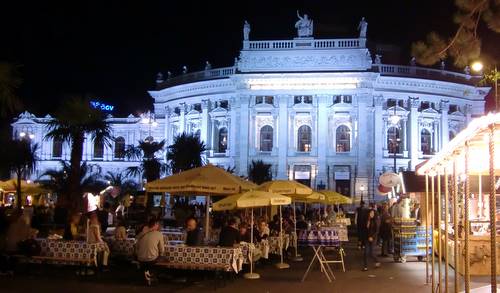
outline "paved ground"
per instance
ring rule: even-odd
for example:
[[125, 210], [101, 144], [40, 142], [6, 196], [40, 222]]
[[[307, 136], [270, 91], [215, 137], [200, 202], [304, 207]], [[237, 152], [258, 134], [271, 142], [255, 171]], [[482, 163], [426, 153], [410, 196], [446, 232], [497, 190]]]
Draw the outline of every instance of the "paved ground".
[[[306, 249], [304, 253], [306, 261], [298, 263], [289, 262], [292, 268], [285, 270], [277, 270], [271, 263], [258, 265], [256, 271], [261, 274], [261, 280], [246, 280], [240, 277], [227, 283], [224, 287], [216, 289], [218, 292], [287, 293], [299, 292], [304, 293], [329, 292], [361, 292], [365, 293], [376, 292], [392, 293], [401, 292], [430, 292], [430, 285], [425, 285], [425, 262], [420, 263], [411, 257], [406, 264], [394, 263], [392, 258], [381, 259], [382, 267], [376, 270], [372, 265], [368, 272], [361, 272], [361, 252], [356, 249], [352, 243], [346, 247], [347, 272], [342, 272], [339, 266], [335, 266], [336, 281], [330, 284], [320, 272], [318, 267], [311, 273], [306, 281], [301, 284], [300, 280], [310, 260], [311, 252]], [[12, 277], [0, 277], [0, 292], [9, 292], [121, 292], [209, 292], [214, 291], [214, 281], [204, 280], [203, 274], [196, 274], [190, 278], [195, 280], [184, 283], [178, 283], [167, 280], [161, 280], [157, 286], [149, 288], [144, 287], [140, 275], [131, 265], [113, 265], [110, 272], [102, 273], [97, 277], [81, 280], [77, 278], [72, 268], [64, 269], [36, 269], [28, 274], [19, 273]], [[486, 284], [487, 278], [476, 279], [475, 288]], [[452, 270], [449, 278], [453, 277]]]

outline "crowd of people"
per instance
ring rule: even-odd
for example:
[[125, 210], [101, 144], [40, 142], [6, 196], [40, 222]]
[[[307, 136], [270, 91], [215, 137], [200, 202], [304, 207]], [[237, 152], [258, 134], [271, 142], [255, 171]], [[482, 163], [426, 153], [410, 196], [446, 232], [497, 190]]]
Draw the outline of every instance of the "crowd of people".
[[[390, 254], [393, 254], [393, 236], [392, 231], [393, 219], [399, 216], [399, 209], [400, 200], [392, 204], [387, 202], [380, 205], [373, 203], [366, 207], [364, 201], [361, 201], [359, 206], [356, 210], [355, 217], [355, 224], [357, 229], [358, 241], [358, 249], [363, 249], [363, 271], [368, 271], [368, 261], [370, 258], [373, 262], [376, 269], [381, 265], [377, 257], [386, 257]], [[411, 217], [416, 219], [417, 225], [421, 223], [421, 216], [419, 203], [415, 203], [411, 210]], [[381, 247], [381, 252], [378, 256], [374, 254], [374, 249], [377, 245]]]

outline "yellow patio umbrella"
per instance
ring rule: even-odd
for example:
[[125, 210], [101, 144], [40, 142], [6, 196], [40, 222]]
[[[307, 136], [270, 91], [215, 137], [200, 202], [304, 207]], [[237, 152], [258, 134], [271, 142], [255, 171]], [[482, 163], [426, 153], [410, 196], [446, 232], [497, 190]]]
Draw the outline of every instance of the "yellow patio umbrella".
[[[32, 194], [36, 194], [48, 192], [48, 190], [40, 185], [40, 184], [25, 180], [21, 180], [21, 192], [23, 193]], [[16, 192], [17, 183], [17, 179], [9, 179], [11, 180], [4, 181], [0, 181], [0, 190], [1, 190], [8, 193], [11, 192]]]
[[352, 199], [337, 192], [329, 190], [321, 190], [317, 192], [326, 196], [325, 204], [352, 204]]
[[[288, 196], [292, 197], [293, 202], [294, 230], [296, 234], [296, 220], [295, 201], [300, 200], [304, 198], [313, 194], [313, 190], [311, 188], [296, 181], [284, 180], [272, 180], [274, 181], [269, 181], [262, 184], [256, 190], [260, 190], [277, 193]], [[296, 239], [298, 238], [295, 237], [295, 254], [294, 261], [300, 261], [304, 260], [298, 255]], [[283, 263], [283, 253], [281, 253], [281, 262], [276, 266], [279, 268], [288, 268], [289, 264]], [[281, 230], [280, 233], [280, 249], [282, 249], [282, 235]], [[281, 206], [279, 207], [280, 219], [282, 216]], [[280, 225], [280, 230], [283, 228]]]
[[[291, 198], [289, 197], [269, 192], [253, 190], [227, 197], [213, 204], [213, 211], [221, 211], [246, 208], [251, 208], [251, 245], [253, 248], [253, 228], [254, 224], [253, 207], [261, 207], [281, 205], [287, 205], [291, 203]], [[246, 279], [256, 279], [261, 278], [259, 274], [253, 272], [252, 250], [251, 246], [249, 249], [250, 255], [249, 259], [250, 263], [250, 273], [243, 274]]]
[[293, 200], [294, 202], [305, 203], [313, 204], [318, 203], [326, 203], [324, 202], [328, 199], [327, 198], [324, 194], [314, 191], [309, 195], [301, 196], [294, 197]]
[[205, 232], [205, 237], [208, 238], [209, 228], [209, 212], [210, 196], [216, 195], [223, 196], [231, 195], [250, 190], [258, 186], [231, 174], [220, 168], [210, 164], [192, 169], [150, 182], [146, 184], [146, 192], [164, 192], [176, 195], [202, 195], [207, 196], [206, 205]]

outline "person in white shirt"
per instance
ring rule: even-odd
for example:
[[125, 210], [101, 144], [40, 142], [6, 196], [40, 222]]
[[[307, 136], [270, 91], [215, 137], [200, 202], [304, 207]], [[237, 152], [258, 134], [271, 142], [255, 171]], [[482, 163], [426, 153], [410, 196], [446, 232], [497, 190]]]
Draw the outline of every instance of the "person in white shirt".
[[142, 268], [143, 268], [144, 276], [148, 285], [150, 285], [153, 278], [153, 274], [151, 271], [152, 266], [158, 261], [160, 257], [164, 254], [165, 248], [164, 238], [160, 231], [160, 227], [158, 219], [152, 218], [148, 223], [148, 227], [142, 231], [136, 238], [136, 253], [137, 259], [140, 263]]

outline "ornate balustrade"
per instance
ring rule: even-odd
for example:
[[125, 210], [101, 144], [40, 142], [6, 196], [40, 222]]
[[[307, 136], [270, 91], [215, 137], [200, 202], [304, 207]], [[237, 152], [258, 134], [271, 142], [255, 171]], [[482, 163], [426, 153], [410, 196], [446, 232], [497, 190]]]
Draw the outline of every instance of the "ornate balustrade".
[[359, 39], [325, 39], [299, 38], [292, 40], [282, 40], [260, 41], [244, 41], [243, 46], [243, 50], [250, 50], [255, 51], [259, 50], [294, 49], [342, 49], [346, 48], [350, 49], [357, 48], [365, 48], [366, 39], [363, 38]]
[[226, 67], [207, 70], [189, 73], [180, 75], [166, 80], [158, 85], [159, 87], [163, 88], [175, 85], [187, 83], [196, 81], [216, 79], [221, 78], [226, 78], [236, 73], [236, 67]]
[[422, 78], [440, 80], [446, 80], [460, 82], [462, 83], [467, 82], [474, 83], [481, 79], [481, 76], [477, 75], [468, 75], [464, 73], [459, 73], [451, 71], [411, 66], [388, 65], [384, 64], [373, 64], [372, 68], [377, 71], [383, 76], [400, 76]]

